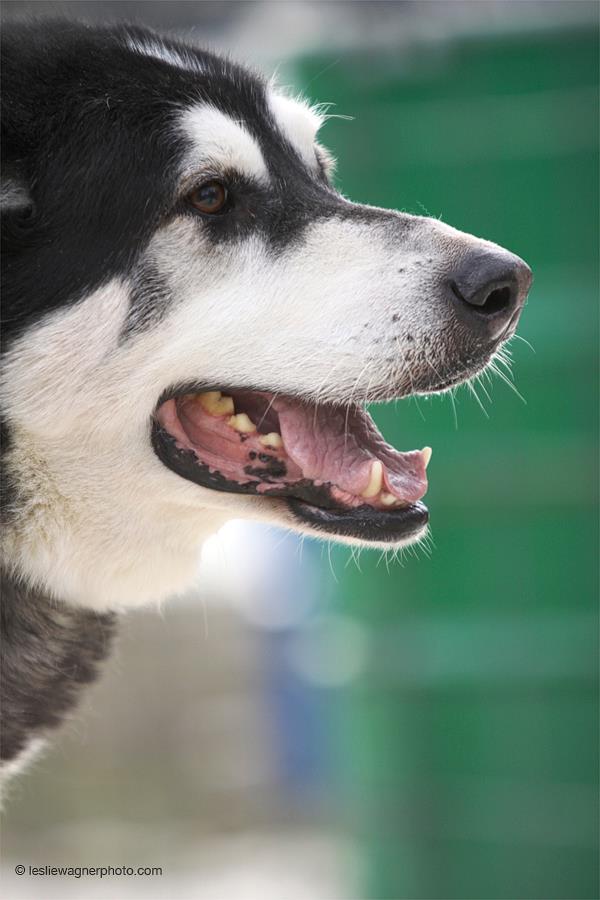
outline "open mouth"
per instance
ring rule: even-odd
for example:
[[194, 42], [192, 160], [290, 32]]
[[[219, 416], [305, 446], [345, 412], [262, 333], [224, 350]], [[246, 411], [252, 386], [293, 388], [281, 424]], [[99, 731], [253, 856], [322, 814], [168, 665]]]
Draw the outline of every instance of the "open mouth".
[[296, 520], [315, 531], [381, 544], [396, 543], [418, 537], [428, 521], [428, 511], [420, 501], [427, 489], [426, 468], [432, 451], [428, 449], [401, 453], [386, 442], [368, 413], [363, 407], [311, 403], [299, 398], [262, 391], [227, 389], [170, 394], [160, 402], [153, 419], [152, 444], [160, 460], [178, 475], [212, 490], [283, 499]]

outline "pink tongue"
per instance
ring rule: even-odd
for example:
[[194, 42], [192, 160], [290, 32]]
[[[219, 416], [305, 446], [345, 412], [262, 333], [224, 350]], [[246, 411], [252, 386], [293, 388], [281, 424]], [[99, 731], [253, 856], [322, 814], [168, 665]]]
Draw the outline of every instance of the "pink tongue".
[[347, 409], [331, 406], [313, 406], [284, 397], [276, 397], [272, 405], [279, 416], [281, 433], [287, 453], [302, 471], [304, 477], [319, 482], [334, 484], [351, 494], [358, 496], [368, 487], [373, 462], [378, 459], [383, 463], [383, 489], [405, 502], [413, 502], [421, 498], [427, 490], [425, 463], [420, 450], [402, 453], [386, 443], [366, 411], [357, 408]]

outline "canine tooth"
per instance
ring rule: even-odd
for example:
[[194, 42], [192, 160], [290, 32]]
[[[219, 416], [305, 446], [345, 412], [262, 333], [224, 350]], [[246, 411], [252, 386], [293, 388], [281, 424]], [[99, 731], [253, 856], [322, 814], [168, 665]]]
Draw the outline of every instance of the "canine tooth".
[[264, 446], [273, 449], [279, 449], [283, 446], [283, 442], [282, 438], [280, 434], [276, 432], [274, 432], [264, 435], [259, 438], [259, 442]]
[[382, 492], [380, 496], [381, 502], [386, 506], [391, 506], [397, 503], [397, 498], [392, 493]]
[[234, 403], [231, 397], [222, 395], [220, 391], [210, 391], [198, 395], [199, 402], [206, 412], [214, 416], [229, 415], [234, 413]]
[[370, 478], [366, 488], [362, 493], [362, 498], [371, 498], [377, 495], [381, 489], [383, 481], [383, 463], [379, 460], [377, 460], [372, 463]]
[[431, 458], [432, 454], [432, 448], [427, 446], [422, 448], [421, 452], [423, 456], [425, 468], [427, 468]]
[[241, 433], [251, 433], [256, 431], [256, 427], [247, 414], [243, 413], [231, 416], [228, 420], [228, 424], [237, 431]]

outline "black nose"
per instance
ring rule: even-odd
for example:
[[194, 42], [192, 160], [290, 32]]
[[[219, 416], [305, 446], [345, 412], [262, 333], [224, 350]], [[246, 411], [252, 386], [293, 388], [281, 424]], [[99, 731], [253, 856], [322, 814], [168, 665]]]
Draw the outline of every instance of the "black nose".
[[450, 288], [455, 309], [462, 321], [484, 337], [493, 340], [508, 336], [514, 331], [532, 281], [532, 272], [523, 260], [507, 251], [488, 249], [472, 251], [466, 255], [451, 277]]

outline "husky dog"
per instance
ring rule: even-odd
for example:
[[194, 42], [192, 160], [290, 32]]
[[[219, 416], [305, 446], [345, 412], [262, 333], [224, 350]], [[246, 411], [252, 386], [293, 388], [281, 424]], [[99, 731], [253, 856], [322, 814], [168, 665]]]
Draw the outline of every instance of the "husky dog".
[[331, 185], [332, 158], [317, 140], [322, 114], [233, 62], [135, 26], [92, 27], [64, 20], [6, 26], [2, 53], [3, 429], [3, 758], [9, 766], [61, 720], [108, 650], [116, 611], [177, 593], [194, 581], [201, 542], [231, 516], [258, 519], [344, 543], [390, 548], [420, 540], [427, 528], [426, 471], [430, 449], [401, 452], [384, 442], [364, 403], [445, 390], [480, 372], [515, 330], [532, 278], [525, 262], [500, 247], [430, 219], [350, 202]]

